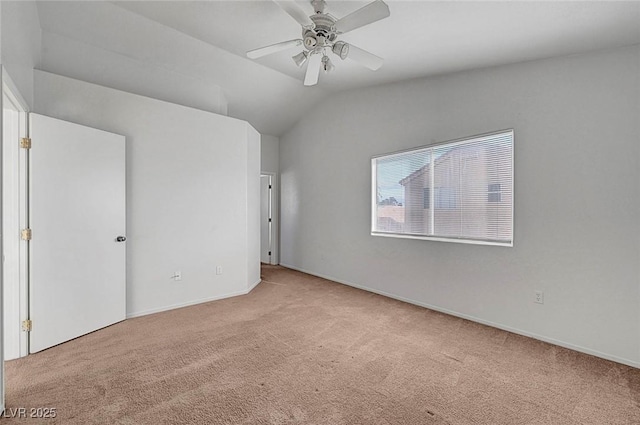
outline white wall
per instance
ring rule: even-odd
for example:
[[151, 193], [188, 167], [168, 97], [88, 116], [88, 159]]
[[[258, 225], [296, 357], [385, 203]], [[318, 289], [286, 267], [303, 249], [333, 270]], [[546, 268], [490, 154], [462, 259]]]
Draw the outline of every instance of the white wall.
[[[281, 138], [281, 264], [371, 290], [635, 366], [640, 364], [640, 47], [632, 47], [460, 73], [341, 93], [323, 103]], [[511, 248], [376, 237], [370, 236], [371, 156], [417, 146], [508, 128], [515, 128], [515, 245]], [[533, 303], [535, 290], [545, 291], [545, 305]]]
[[272, 173], [276, 174], [279, 173], [279, 138], [271, 135], [262, 134], [261, 149], [261, 171], [267, 173]]
[[3, 34], [2, 41], [2, 63], [22, 96], [31, 108], [33, 106], [34, 95], [33, 82], [33, 69], [39, 65], [41, 53], [41, 33], [36, 3], [32, 1], [3, 1], [3, 9], [0, 27]]
[[[134, 316], [208, 300], [246, 293], [259, 279], [259, 251], [259, 232], [252, 230], [259, 218], [259, 208], [253, 206], [259, 200], [259, 137], [251, 136], [252, 128], [243, 121], [128, 93], [36, 70], [35, 77], [36, 98], [35, 112], [124, 135], [126, 135], [127, 152], [127, 315]], [[182, 272], [182, 281], [175, 281], [170, 278], [178, 270]], [[222, 266], [223, 274], [216, 275], [217, 265]]]
[[42, 69], [46, 71], [145, 96], [218, 114], [227, 115], [228, 105], [224, 94], [219, 86], [153, 63], [146, 62], [135, 55], [112, 51], [98, 47], [60, 35], [44, 31], [42, 38]]

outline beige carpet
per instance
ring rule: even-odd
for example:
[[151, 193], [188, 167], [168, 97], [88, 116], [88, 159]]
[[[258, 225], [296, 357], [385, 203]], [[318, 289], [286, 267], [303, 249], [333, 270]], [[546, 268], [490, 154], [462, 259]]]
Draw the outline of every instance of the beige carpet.
[[[640, 424], [640, 370], [628, 367], [400, 302], [279, 267], [263, 265], [263, 282], [248, 295], [129, 320], [26, 358], [6, 363], [8, 408], [56, 407], [57, 418], [37, 421], [49, 424], [402, 424], [532, 424]], [[3, 418], [0, 424], [27, 423], [31, 420]]]

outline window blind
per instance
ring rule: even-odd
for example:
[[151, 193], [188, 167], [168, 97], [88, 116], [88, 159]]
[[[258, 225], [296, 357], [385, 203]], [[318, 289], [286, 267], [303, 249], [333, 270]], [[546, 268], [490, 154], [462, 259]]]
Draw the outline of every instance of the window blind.
[[372, 159], [372, 186], [374, 190], [372, 206], [372, 235], [419, 238], [505, 245], [511, 246], [513, 242], [513, 151], [514, 133], [512, 129], [486, 135], [476, 136], [396, 153], [378, 156]]

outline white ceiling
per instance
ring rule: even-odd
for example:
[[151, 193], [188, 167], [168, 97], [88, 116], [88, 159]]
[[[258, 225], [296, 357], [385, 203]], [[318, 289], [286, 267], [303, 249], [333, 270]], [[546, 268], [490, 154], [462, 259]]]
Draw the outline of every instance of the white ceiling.
[[[335, 72], [321, 75], [318, 87], [302, 86], [304, 70], [296, 67], [291, 58], [300, 48], [282, 52], [254, 61], [245, 58], [246, 50], [300, 37], [300, 26], [273, 2], [266, 1], [219, 1], [39, 2], [38, 7], [43, 36], [43, 55], [41, 67], [45, 70], [213, 111], [212, 100], [221, 90], [229, 105], [229, 115], [247, 120], [263, 133], [281, 135], [314, 105], [334, 92], [414, 78], [565, 55], [640, 43], [640, 2], [526, 2], [388, 1], [391, 17], [343, 35], [341, 39], [384, 58], [386, 62], [380, 70], [373, 72], [350, 61], [334, 58]], [[368, 1], [328, 1], [327, 11], [339, 18], [365, 5]], [[299, 1], [299, 5], [311, 14], [310, 3]]]

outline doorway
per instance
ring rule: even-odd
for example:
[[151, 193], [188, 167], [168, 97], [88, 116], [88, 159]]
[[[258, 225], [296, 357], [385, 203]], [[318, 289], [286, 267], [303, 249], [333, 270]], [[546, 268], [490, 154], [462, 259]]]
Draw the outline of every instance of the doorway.
[[[125, 319], [126, 313], [125, 242], [125, 137], [31, 113], [5, 72], [2, 87], [2, 247], [3, 251], [2, 276], [2, 347], [3, 361], [19, 358]], [[37, 138], [37, 148], [31, 149], [31, 138]], [[30, 243], [33, 225], [36, 245]]]
[[20, 229], [27, 228], [28, 176], [28, 151], [20, 148], [21, 139], [28, 137], [28, 106], [4, 68], [0, 65], [0, 104], [2, 111], [0, 122], [0, 162], [2, 169], [0, 176], [0, 240], [0, 306], [2, 311], [0, 315], [0, 412], [4, 411], [5, 394], [4, 361], [10, 359], [28, 355], [28, 333], [20, 331], [22, 322], [28, 317], [27, 258], [27, 242], [20, 239]]

